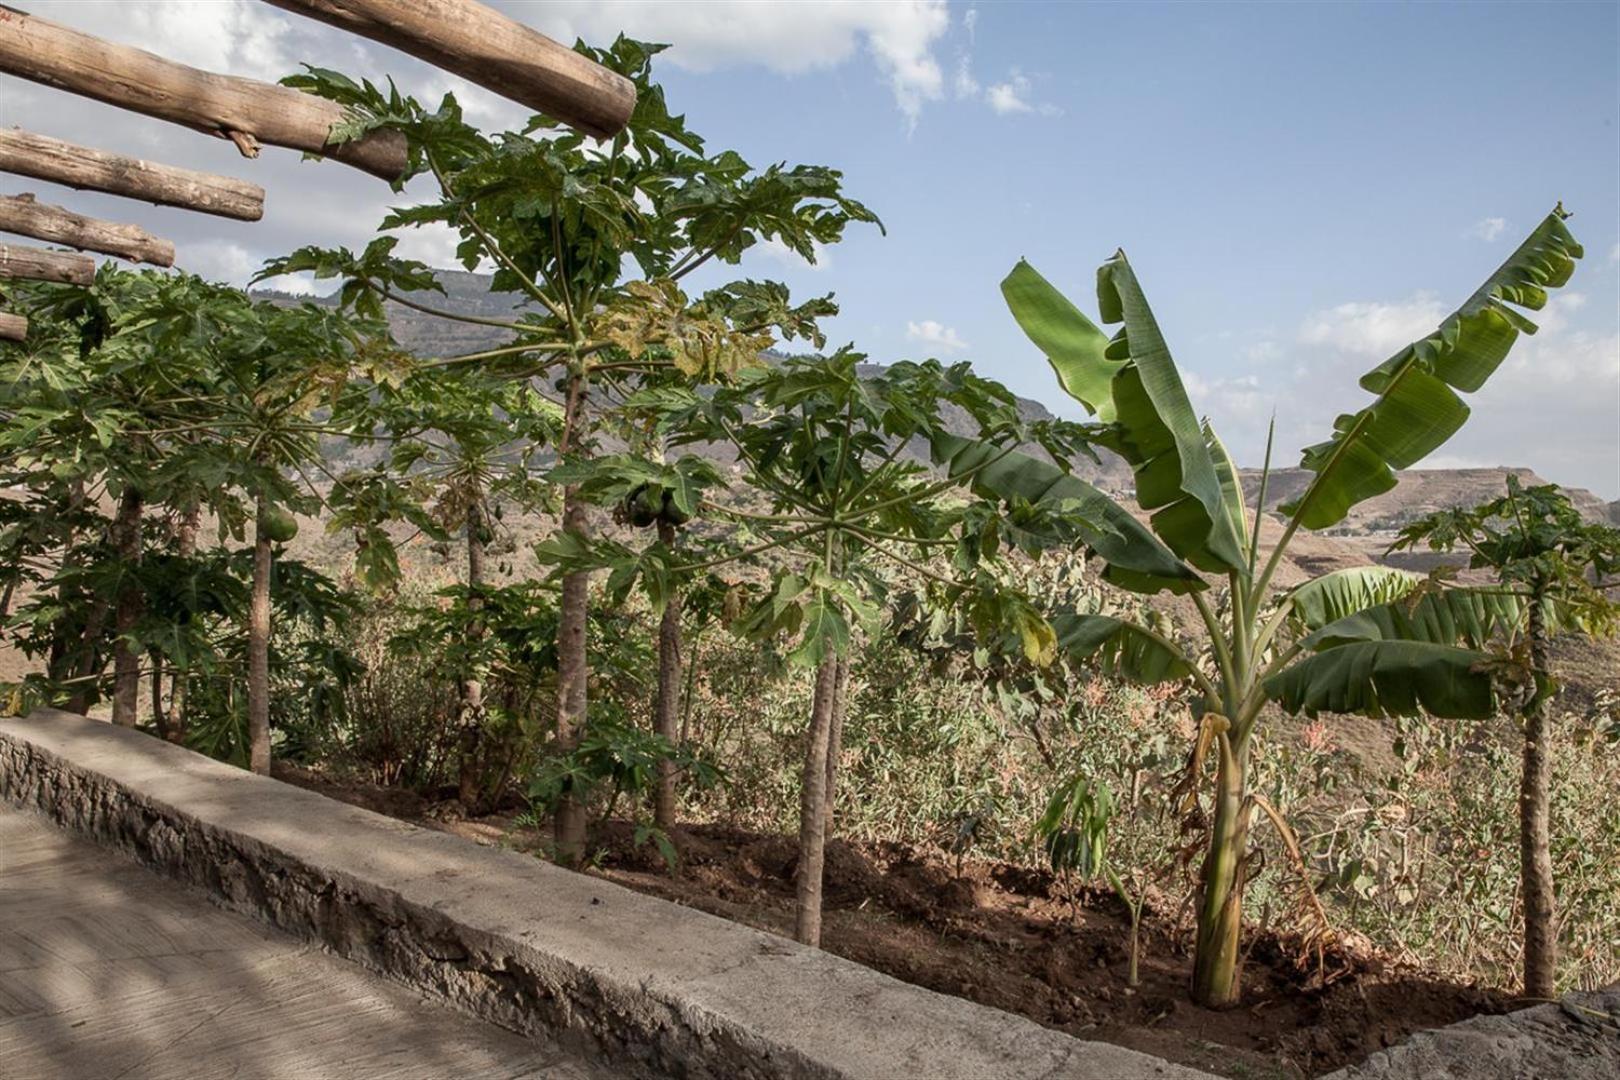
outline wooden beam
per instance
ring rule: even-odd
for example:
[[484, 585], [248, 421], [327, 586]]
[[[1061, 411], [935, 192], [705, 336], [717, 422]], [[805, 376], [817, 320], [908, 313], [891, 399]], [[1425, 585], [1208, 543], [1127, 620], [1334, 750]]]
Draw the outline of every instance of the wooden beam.
[[334, 148], [327, 141], [331, 129], [346, 117], [342, 105], [290, 88], [196, 69], [135, 48], [110, 43], [60, 24], [0, 4], [0, 71], [232, 140], [246, 157], [256, 157], [260, 143], [326, 155], [384, 179], [395, 180], [406, 167], [406, 139], [396, 131], [380, 132]]
[[627, 124], [637, 99], [634, 83], [565, 46], [475, 0], [267, 0], [274, 5], [313, 18], [404, 51], [510, 99], [601, 138], [611, 137]]
[[28, 326], [28, 320], [24, 317], [6, 313], [0, 312], [0, 340], [22, 341], [26, 337]]
[[0, 129], [0, 170], [85, 190], [93, 190], [245, 221], [258, 221], [263, 215], [264, 191], [260, 186], [234, 178], [165, 165], [82, 146], [18, 129]]
[[31, 193], [18, 196], [0, 196], [0, 231], [21, 235], [57, 244], [116, 256], [133, 261], [164, 267], [173, 266], [175, 252], [173, 243], [155, 236], [138, 226], [105, 221], [80, 215], [61, 207], [38, 203]]
[[93, 283], [97, 263], [89, 256], [0, 243], [0, 278], [26, 279], [82, 285]]

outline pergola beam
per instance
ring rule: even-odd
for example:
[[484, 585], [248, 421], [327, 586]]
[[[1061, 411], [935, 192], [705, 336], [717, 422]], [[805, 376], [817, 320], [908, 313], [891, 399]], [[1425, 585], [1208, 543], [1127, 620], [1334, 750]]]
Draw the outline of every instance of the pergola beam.
[[0, 244], [0, 278], [36, 280], [81, 285], [93, 284], [96, 268], [96, 261], [88, 256], [15, 245]]
[[282, 86], [199, 70], [136, 48], [110, 43], [60, 24], [0, 4], [0, 71], [232, 140], [245, 156], [256, 157], [261, 143], [325, 155], [387, 180], [400, 177], [407, 164], [405, 139], [399, 132], [383, 131], [334, 147], [327, 142], [333, 126], [345, 120], [345, 109], [337, 103]]
[[110, 222], [81, 215], [61, 207], [38, 203], [31, 193], [18, 196], [0, 195], [0, 231], [29, 237], [65, 246], [102, 253], [167, 268], [173, 265], [175, 252], [173, 242], [157, 237], [136, 225]]
[[589, 134], [605, 139], [619, 132], [629, 120], [637, 98], [633, 82], [536, 31], [474, 0], [267, 0], [275, 6], [308, 16], [398, 49], [539, 112], [557, 118]]
[[24, 317], [2, 312], [0, 312], [0, 340], [21, 341], [25, 339], [28, 328], [28, 320]]
[[79, 145], [19, 129], [0, 129], [0, 171], [65, 185], [82, 190], [91, 190], [246, 221], [257, 221], [263, 216], [264, 190], [261, 186], [230, 177], [160, 164]]

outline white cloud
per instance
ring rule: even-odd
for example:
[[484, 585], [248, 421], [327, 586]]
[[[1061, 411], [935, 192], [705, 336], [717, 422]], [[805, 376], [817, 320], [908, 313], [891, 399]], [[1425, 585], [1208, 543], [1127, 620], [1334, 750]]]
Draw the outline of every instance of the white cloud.
[[955, 328], [945, 326], [934, 320], [924, 320], [920, 322], [908, 321], [906, 335], [907, 341], [915, 341], [947, 353], [961, 350], [969, 347], [968, 343], [961, 338]]
[[578, 36], [605, 43], [622, 31], [636, 38], [669, 42], [672, 46], [666, 56], [675, 65], [698, 73], [734, 66], [760, 66], [789, 76], [838, 66], [850, 60], [862, 44], [883, 73], [902, 112], [914, 122], [926, 102], [942, 98], [946, 79], [932, 50], [951, 25], [946, 0], [891, 0], [882, 4], [858, 0], [823, 0], [817, 3], [770, 3], [757, 0], [709, 0], [703, 3], [656, 3], [643, 0], [554, 0], [542, 7], [508, 4], [510, 13], [567, 42]]
[[1620, 242], [1617, 242], [1610, 250], [1607, 261], [1611, 265], [1620, 264]]
[[986, 92], [986, 101], [997, 114], [1025, 113], [1034, 111], [1034, 107], [1028, 102], [1027, 97], [1030, 88], [1028, 78], [1015, 74], [1006, 82], [990, 86]]
[[1351, 302], [1309, 315], [1299, 331], [1299, 342], [1309, 345], [1323, 345], [1358, 355], [1384, 357], [1434, 330], [1447, 313], [1436, 296], [1425, 292], [1401, 302]]
[[1488, 243], [1493, 242], [1499, 238], [1507, 228], [1507, 222], [1505, 218], [1497, 217], [1489, 217], [1475, 223], [1465, 231], [1465, 237], [1478, 239]]
[[242, 287], [258, 270], [262, 261], [241, 244], [219, 240], [205, 240], [184, 245], [177, 250], [177, 266], [211, 281], [222, 282]]
[[825, 245], [812, 239], [811, 244], [816, 260], [812, 263], [778, 238], [770, 238], [749, 249], [749, 254], [762, 256], [783, 266], [817, 272], [827, 270], [831, 264], [831, 256]]
[[1540, 312], [1529, 312], [1530, 319], [1538, 324], [1539, 332], [1543, 337], [1558, 333], [1567, 326], [1571, 315], [1585, 307], [1588, 296], [1579, 292], [1563, 292], [1554, 294]]

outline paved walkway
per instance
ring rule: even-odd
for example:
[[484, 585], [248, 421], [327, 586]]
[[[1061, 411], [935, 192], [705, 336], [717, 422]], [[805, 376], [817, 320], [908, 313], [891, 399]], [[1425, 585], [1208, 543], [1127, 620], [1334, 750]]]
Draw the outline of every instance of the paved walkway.
[[119, 854], [60, 831], [41, 819], [0, 805], [0, 1078], [7, 1080], [173, 1080], [216, 1077], [316, 1080], [545, 1077], [549, 1080], [603, 1080], [612, 1075], [550, 1047], [474, 1020], [265, 925], [223, 909]]

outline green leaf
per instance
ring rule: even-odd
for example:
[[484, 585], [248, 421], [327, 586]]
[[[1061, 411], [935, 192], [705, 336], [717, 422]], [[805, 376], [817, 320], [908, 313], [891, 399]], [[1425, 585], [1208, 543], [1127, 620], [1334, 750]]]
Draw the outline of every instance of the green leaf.
[[1436, 717], [1458, 719], [1487, 719], [1496, 713], [1496, 699], [1486, 653], [1454, 646], [1423, 642], [1372, 640], [1334, 647], [1300, 660], [1264, 682], [1267, 694], [1289, 713], [1351, 713], [1376, 717], [1417, 714], [1419, 708]]
[[1379, 396], [1372, 406], [1337, 418], [1332, 439], [1305, 449], [1301, 467], [1318, 474], [1301, 498], [1281, 508], [1308, 529], [1322, 529], [1342, 521], [1351, 507], [1395, 486], [1394, 470], [1410, 467], [1439, 447], [1467, 420], [1470, 410], [1455, 391], [1472, 392], [1480, 388], [1507, 355], [1520, 333], [1535, 333], [1536, 326], [1510, 304], [1538, 311], [1547, 303], [1547, 289], [1565, 285], [1584, 251], [1563, 223], [1562, 207], [1555, 209], [1478, 290], [1431, 334], [1401, 350], [1362, 378], [1361, 387]]
[[1021, 259], [1000, 286], [1009, 308], [1028, 338], [1045, 354], [1063, 389], [1102, 421], [1110, 422], [1116, 419], [1111, 386], [1113, 378], [1125, 362], [1106, 358], [1109, 337], [1025, 261]]
[[1207, 588], [1206, 583], [1130, 513], [1098, 489], [1053, 465], [1017, 451], [1005, 452], [993, 444], [936, 432], [931, 441], [932, 458], [952, 479], [971, 472], [970, 485], [980, 496], [1051, 509], [1066, 528], [1050, 540], [1053, 545], [1083, 543], [1107, 563], [1103, 576], [1120, 587], [1143, 593], [1166, 591], [1185, 593]]
[[1153, 528], [1171, 549], [1200, 568], [1215, 572], [1248, 571], [1242, 544], [1228, 516], [1212, 454], [1160, 330], [1122, 250], [1098, 269], [1098, 296], [1103, 322], [1124, 324], [1109, 346], [1108, 358], [1126, 361], [1111, 382], [1118, 437], [1113, 447], [1135, 470], [1138, 505], [1152, 513]]
[[1057, 634], [1058, 646], [1077, 662], [1090, 661], [1092, 666], [1105, 673], [1137, 683], [1152, 684], [1177, 681], [1191, 674], [1191, 666], [1180, 651], [1169, 647], [1141, 627], [1121, 619], [1103, 615], [1066, 613], [1053, 617], [1052, 625]]
[[1334, 571], [1315, 578], [1293, 589], [1287, 596], [1294, 615], [1309, 632], [1370, 607], [1395, 601], [1412, 591], [1422, 579], [1406, 571], [1384, 566], [1363, 566]]
[[[1483, 648], [1493, 640], [1504, 639], [1522, 631], [1526, 624], [1526, 599], [1502, 587], [1454, 588], [1424, 593], [1410, 601], [1398, 601], [1369, 607], [1324, 625], [1304, 640], [1306, 647], [1319, 651], [1364, 641], [1407, 641]], [[1559, 627], [1564, 623], [1555, 605], [1547, 603], [1548, 627]]]
[[1210, 452], [1220, 486], [1227, 519], [1243, 547], [1247, 548], [1249, 541], [1249, 521], [1242, 488], [1237, 469], [1224, 445], [1206, 418], [1202, 427], [1205, 440]]

